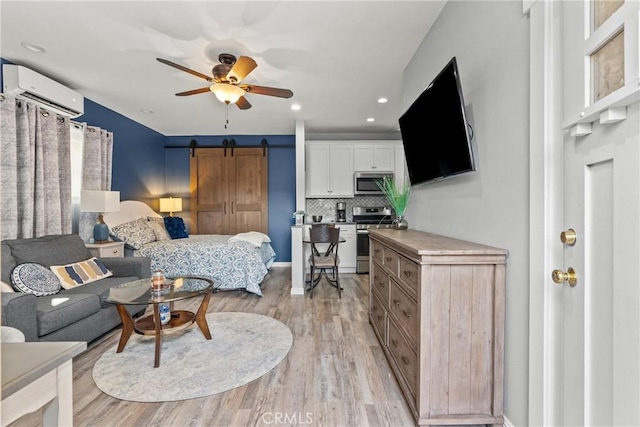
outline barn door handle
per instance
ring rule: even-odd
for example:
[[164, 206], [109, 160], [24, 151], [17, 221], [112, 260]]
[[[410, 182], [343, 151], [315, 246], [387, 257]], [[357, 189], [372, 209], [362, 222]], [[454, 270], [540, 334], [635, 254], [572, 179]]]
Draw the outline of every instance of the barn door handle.
[[226, 216], [227, 212], [227, 208], [226, 210], [227, 202], [224, 202], [224, 213]]

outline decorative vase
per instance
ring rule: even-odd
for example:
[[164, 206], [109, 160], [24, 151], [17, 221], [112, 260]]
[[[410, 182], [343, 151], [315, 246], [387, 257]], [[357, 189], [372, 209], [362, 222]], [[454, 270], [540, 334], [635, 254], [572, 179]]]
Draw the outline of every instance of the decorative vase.
[[408, 222], [402, 217], [404, 216], [397, 216], [393, 221], [392, 225], [394, 229], [400, 230], [404, 230], [408, 229]]

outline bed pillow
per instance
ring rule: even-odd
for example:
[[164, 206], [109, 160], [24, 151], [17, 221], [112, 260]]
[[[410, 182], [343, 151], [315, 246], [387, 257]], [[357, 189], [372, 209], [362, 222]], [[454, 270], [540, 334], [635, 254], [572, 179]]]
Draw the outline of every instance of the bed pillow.
[[36, 263], [23, 263], [15, 267], [12, 272], [11, 279], [15, 288], [22, 292], [33, 294], [37, 296], [41, 296], [52, 295], [58, 293], [60, 289], [60, 283], [55, 275], [50, 269], [43, 265]]
[[263, 243], [268, 243], [272, 241], [266, 234], [259, 232], [253, 231], [247, 232], [239, 233], [229, 238], [228, 242], [241, 241], [245, 241], [250, 243], [259, 248]]
[[164, 220], [165, 227], [171, 239], [175, 239], [186, 238], [188, 237], [183, 219], [180, 217], [165, 217]]
[[146, 218], [138, 218], [138, 219], [112, 227], [110, 230], [110, 234], [121, 241], [125, 242], [126, 245], [134, 249], [139, 249], [146, 244], [155, 241], [156, 239], [154, 232], [147, 223], [148, 222]]
[[59, 279], [59, 284], [65, 289], [70, 289], [108, 277], [113, 276], [113, 273], [98, 258], [94, 257], [85, 261], [63, 265], [50, 267], [51, 271]]
[[165, 241], [171, 239], [169, 235], [166, 230], [163, 218], [159, 217], [147, 217], [147, 225], [151, 228], [154, 233], [156, 241]]

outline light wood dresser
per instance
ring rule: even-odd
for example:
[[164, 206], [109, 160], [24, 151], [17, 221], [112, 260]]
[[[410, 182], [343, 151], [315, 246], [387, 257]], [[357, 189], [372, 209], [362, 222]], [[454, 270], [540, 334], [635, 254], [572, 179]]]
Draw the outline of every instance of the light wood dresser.
[[369, 230], [370, 246], [370, 321], [418, 425], [449, 424], [503, 424], [503, 358], [504, 338], [506, 250], [454, 239], [420, 231], [379, 229]]

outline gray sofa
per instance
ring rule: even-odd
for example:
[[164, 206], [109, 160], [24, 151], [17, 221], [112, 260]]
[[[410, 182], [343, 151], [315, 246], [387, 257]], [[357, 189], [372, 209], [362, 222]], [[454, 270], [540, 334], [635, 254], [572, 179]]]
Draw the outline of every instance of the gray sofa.
[[[63, 289], [55, 295], [41, 296], [19, 292], [2, 292], [0, 296], [1, 300], [1, 324], [19, 329], [24, 333], [26, 341], [92, 341], [114, 328], [121, 323], [116, 307], [106, 301], [110, 288], [119, 284], [143, 278], [150, 277], [150, 259], [141, 257], [129, 257], [125, 258], [100, 258], [106, 267], [113, 272], [112, 276], [68, 290]], [[11, 273], [16, 266], [23, 263], [38, 263], [46, 266], [67, 264], [86, 260], [92, 257], [79, 235], [53, 235], [30, 239], [3, 240], [1, 244], [1, 280], [11, 285]], [[139, 315], [147, 308], [143, 304], [126, 307], [132, 315]]]

